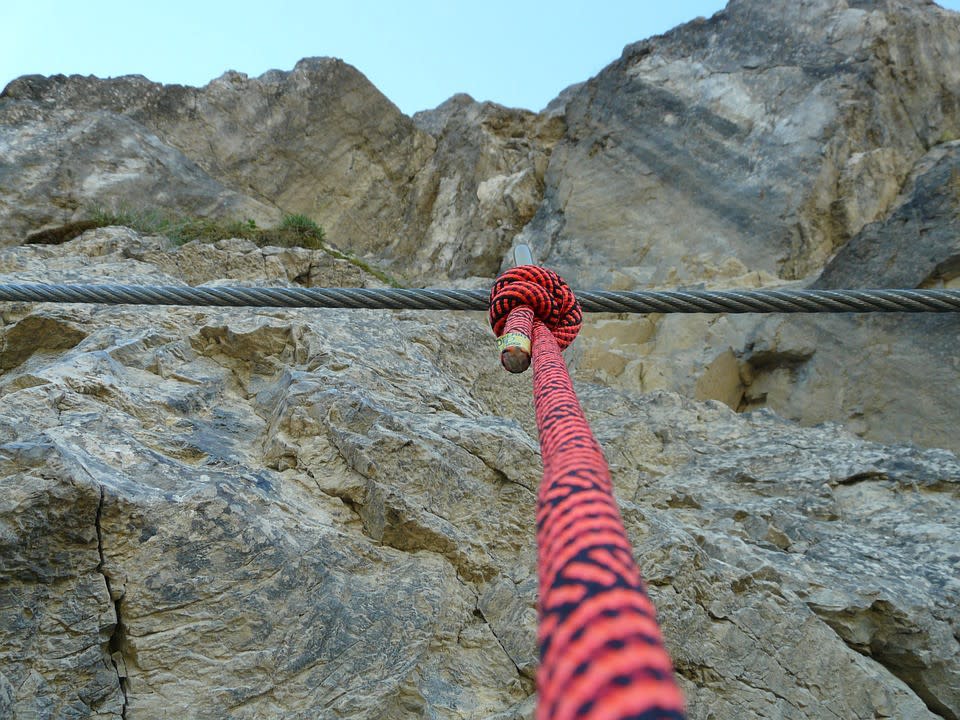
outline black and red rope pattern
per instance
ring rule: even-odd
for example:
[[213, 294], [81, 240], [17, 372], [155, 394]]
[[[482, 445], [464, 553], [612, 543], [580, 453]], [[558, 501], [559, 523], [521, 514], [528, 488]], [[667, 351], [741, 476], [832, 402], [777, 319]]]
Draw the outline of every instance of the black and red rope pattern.
[[576, 338], [582, 324], [582, 310], [573, 293], [564, 280], [554, 272], [535, 265], [521, 265], [505, 272], [498, 277], [491, 290], [489, 312], [490, 320], [501, 350], [501, 361], [505, 368], [514, 373], [522, 372], [529, 368], [533, 320], [535, 312], [550, 328], [561, 348], [565, 349]]
[[494, 333], [499, 337], [504, 333], [512, 311], [516, 308], [527, 307], [550, 328], [562, 351], [571, 344], [579, 332], [582, 322], [582, 311], [572, 291], [565, 281], [556, 272], [534, 265], [522, 265], [506, 271], [499, 276], [491, 289], [489, 313]]
[[[653, 608], [632, 553], [614, 497], [610, 474], [601, 449], [587, 423], [561, 355], [580, 329], [580, 312], [572, 292], [556, 274], [535, 266], [521, 266], [503, 274], [491, 294], [491, 323], [498, 336], [506, 331], [523, 332], [509, 316], [516, 307], [529, 307], [535, 317], [531, 328], [534, 372], [534, 397], [544, 469], [537, 502], [538, 565], [540, 592], [538, 601], [540, 666], [538, 672], [538, 720], [680, 720], [685, 717], [683, 697], [674, 680], [671, 662], [664, 646]], [[542, 280], [549, 284], [540, 291], [529, 291], [527, 286]]]

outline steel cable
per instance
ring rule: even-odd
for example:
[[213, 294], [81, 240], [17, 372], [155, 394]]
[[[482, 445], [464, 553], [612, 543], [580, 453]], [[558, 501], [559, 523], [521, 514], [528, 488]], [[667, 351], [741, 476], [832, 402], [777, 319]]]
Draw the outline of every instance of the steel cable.
[[[367, 288], [270, 288], [226, 286], [199, 287], [102, 284], [30, 284], [0, 284], [0, 301], [236, 307], [280, 307], [486, 311], [489, 306], [489, 290]], [[871, 289], [855, 290], [768, 290], [608, 291], [577, 291], [576, 295], [584, 311], [619, 313], [785, 313], [960, 312], [960, 290]]]

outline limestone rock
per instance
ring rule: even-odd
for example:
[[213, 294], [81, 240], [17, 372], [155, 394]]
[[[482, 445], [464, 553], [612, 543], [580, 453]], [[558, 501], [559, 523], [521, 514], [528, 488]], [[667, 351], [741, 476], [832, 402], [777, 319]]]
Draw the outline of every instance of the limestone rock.
[[[334, 243], [359, 255], [369, 255], [393, 264], [395, 272], [414, 280], [494, 274], [510, 241], [540, 206], [548, 153], [563, 131], [562, 119], [456, 97], [436, 110], [408, 119], [353, 67], [337, 59], [303, 59], [291, 72], [271, 71], [255, 79], [231, 71], [202, 88], [163, 86], [136, 75], [108, 80], [76, 76], [24, 77], [9, 84], [0, 101], [8, 129], [0, 147], [8, 151], [0, 170], [0, 210], [9, 205], [10, 218], [0, 217], [11, 230], [8, 245], [29, 229], [79, 219], [86, 205], [152, 199], [158, 205], [209, 215], [214, 211], [190, 198], [221, 193], [222, 214], [270, 223], [284, 211], [306, 214], [320, 223]], [[76, 155], [77, 137], [91, 131], [89, 117], [100, 118], [103, 149], [125, 142], [126, 154], [110, 156], [108, 179], [89, 180], [90, 148]], [[17, 171], [24, 165], [36, 166], [40, 179], [12, 192]], [[32, 206], [47, 205], [52, 186], [65, 196], [58, 214]], [[106, 182], [130, 187], [129, 193], [106, 194]], [[44, 127], [40, 137], [27, 119], [39, 115]], [[155, 166], [173, 168], [174, 178], [152, 172]], [[143, 187], [145, 169], [157, 186]], [[73, 186], [74, 175], [84, 181], [80, 189]]]
[[866, 224], [885, 217], [915, 163], [933, 146], [960, 134], [960, 16], [929, 3], [910, 0], [870, 3], [823, 0], [809, 2], [734, 0], [712, 18], [695, 20], [663, 36], [627, 46], [621, 58], [574, 92], [565, 105], [567, 133], [554, 150], [546, 176], [545, 201], [522, 234], [541, 258], [580, 286], [610, 286], [618, 278], [635, 286], [703, 282], [702, 266], [718, 266], [732, 259], [751, 269], [794, 280], [817, 272], [834, 252]]
[[562, 117], [502, 107], [493, 103], [479, 103], [466, 95], [457, 95], [434, 110], [417, 113], [413, 122], [437, 139], [437, 150], [429, 166], [430, 192], [435, 195], [429, 227], [422, 244], [416, 251], [421, 274], [427, 277], [447, 275], [451, 277], [495, 275], [514, 238], [533, 216], [543, 198], [544, 176], [552, 147], [560, 138], [564, 128]]
[[[960, 450], [960, 439], [956, 431], [960, 405], [954, 390], [960, 380], [960, 361], [956, 345], [960, 320], [955, 314], [915, 316], [821, 317], [798, 320], [768, 319], [754, 331], [743, 358], [768, 379], [778, 372], [782, 377], [767, 391], [756, 385], [755, 397], [767, 393], [766, 403], [782, 414], [809, 425], [837, 418], [868, 437], [888, 442], [905, 441]], [[814, 285], [821, 288], [854, 287], [955, 287], [960, 260], [960, 143], [954, 142], [936, 148], [921, 163], [890, 216], [861, 230], [829, 263]], [[794, 351], [805, 346], [810, 354]]]
[[[236, 192], [206, 174], [195, 162], [128, 117], [105, 111], [50, 106], [39, 102], [11, 99], [9, 95], [0, 98], [0, 247], [20, 243], [31, 232], [87, 218], [97, 206], [114, 210], [141, 206], [145, 203], [190, 215], [248, 218], [265, 225], [279, 219], [279, 212], [270, 205]], [[29, 79], [16, 82], [27, 84]]]
[[230, 284], [255, 284], [271, 286], [380, 287], [383, 283], [357, 265], [320, 250], [312, 250], [300, 247], [259, 247], [250, 241], [237, 238], [222, 240], [212, 244], [196, 241], [177, 246], [163, 236], [143, 236], [126, 228], [113, 227], [91, 230], [60, 246], [30, 245], [0, 250], [0, 273], [10, 276], [9, 282], [56, 283], [127, 283], [132, 269], [143, 284], [216, 284], [228, 277]]
[[960, 274], [960, 140], [939, 145], [921, 160], [898, 199], [897, 207], [888, 217], [867, 227], [840, 250], [825, 267], [814, 286], [821, 288], [895, 287], [904, 288], [933, 287], [957, 287]]
[[[691, 692], [692, 717], [822, 717], [825, 712], [840, 716], [957, 717], [956, 616], [949, 599], [960, 589], [951, 566], [957, 534], [954, 528], [926, 522], [956, 502], [960, 465], [951, 453], [879, 446], [857, 440], [832, 426], [801, 430], [766, 411], [740, 417], [719, 403], [698, 404], [666, 393], [637, 398], [596, 390], [586, 395], [602, 409], [604, 419], [593, 423], [614, 467], [632, 468], [618, 486], [628, 523], [638, 534], [635, 548], [652, 585], [667, 635], [680, 643], [673, 655], [683, 677], [697, 682]], [[950, 660], [916, 671], [911, 637], [943, 648]], [[904, 686], [879, 679], [889, 672], [901, 680], [926, 703], [928, 711], [906, 696]], [[840, 657], [852, 650], [859, 654], [847, 668], [858, 678], [842, 678]], [[923, 576], [928, 556], [939, 570]], [[836, 638], [820, 634], [823, 624], [837, 632]], [[812, 657], [799, 649], [817, 647]], [[823, 663], [833, 670], [822, 676]], [[802, 677], [819, 676], [808, 684]]]
[[[540, 473], [526, 376], [510, 377], [500, 370], [482, 314], [351, 311], [282, 311], [7, 304], [3, 309], [4, 372], [0, 379], [0, 569], [0, 703], [16, 717], [182, 717], [526, 718], [531, 716], [535, 654], [534, 495]], [[957, 556], [960, 462], [950, 452], [870, 444], [834, 427], [802, 429], [766, 411], [739, 416], [717, 402], [697, 403], [670, 393], [635, 394], [580, 382], [582, 402], [611, 463], [618, 497], [695, 717], [820, 717], [824, 706], [840, 717], [958, 717]], [[42, 262], [52, 273], [105, 268], [132, 281], [184, 280], [179, 265], [161, 256], [181, 252], [121, 229], [107, 229], [60, 246], [26, 246], [3, 251], [1, 272]], [[244, 244], [222, 245], [225, 268], [243, 268]], [[135, 252], [95, 254], [112, 243]]]
[[[534, 501], [540, 471], [528, 376], [506, 376], [499, 367], [483, 314], [135, 307], [4, 303], [0, 315], [0, 714], [15, 718], [316, 717], [518, 720], [532, 717], [536, 661]], [[239, 239], [180, 246], [124, 228], [61, 227], [55, 245], [18, 245], [28, 232], [79, 220], [84, 204], [107, 199], [271, 222], [286, 211], [307, 213], [341, 246], [385, 261], [413, 281], [484, 285], [517, 235], [576, 285], [752, 287], [875, 284], [956, 286], [956, 171], [960, 148], [960, 33], [957, 16], [924, 1], [735, 0], [721, 13], [627, 48], [620, 60], [535, 114], [460, 97], [407, 119], [354, 69], [339, 60], [313, 59], [253, 79], [231, 72], [202, 88], [165, 87], [141, 78], [20, 78], [0, 98], [0, 281], [377, 286], [361, 266], [316, 250], [259, 247]], [[592, 316], [568, 356], [585, 409], [606, 451], [623, 515], [659, 614], [693, 718], [960, 718], [960, 549], [956, 318]]]
[[[734, 409], [766, 407], [808, 426], [834, 420], [869, 438], [886, 442], [908, 442], [960, 451], [960, 438], [956, 431], [960, 408], [954, 389], [960, 381], [960, 361], [956, 348], [960, 319], [952, 315], [816, 315], [776, 316], [658, 316], [598, 321], [587, 318], [579, 365], [587, 376], [610, 384], [642, 390], [675, 389], [696, 398], [721, 400]], [[833, 258], [813, 286], [823, 288], [890, 287], [951, 287], [956, 285], [957, 259], [960, 255], [960, 196], [952, 180], [960, 173], [960, 144], [953, 142], [937, 147], [921, 160], [888, 219], [868, 225]]]
[[[252, 80], [239, 73], [228, 73], [200, 89], [156, 84], [136, 75], [106, 81], [81, 77], [25, 78], [12, 82], [3, 93], [8, 112], [26, 112], [33, 107], [71, 108], [75, 115], [101, 114], [117, 122], [148, 130], [172, 152], [189, 157], [205, 175], [271, 205], [274, 219], [283, 211], [304, 213], [319, 220], [335, 241], [360, 253], [400, 232], [410, 185], [432, 148], [432, 138], [416, 131], [412, 124], [357, 71], [341, 61], [325, 59], [302, 60], [292, 72], [272, 71]], [[23, 145], [21, 128], [12, 127], [11, 146]]]
[[[291, 72], [271, 71], [256, 79], [231, 71], [201, 89], [159, 85], [140, 78], [25, 77], [8, 85], [1, 99], [11, 169], [31, 143], [28, 119], [42, 112], [59, 118], [60, 127], [43, 140], [43, 147], [68, 147], [92, 116], [164, 146], [130, 149], [129, 168], [111, 167], [111, 178], [160, 163], [194, 163], [194, 182], [230, 195], [231, 210], [259, 218], [284, 211], [305, 213], [324, 225], [334, 242], [361, 255], [377, 256], [415, 282], [490, 274], [517, 233], [533, 245], [538, 255], [579, 285], [621, 286], [704, 282], [712, 269], [730, 265], [792, 279], [813, 275], [847, 239], [888, 213], [914, 165], [930, 147], [960, 135], [960, 26], [956, 15], [919, 0], [895, 0], [867, 5], [828, 0], [807, 3], [738, 1], [708, 20], [697, 20], [663, 36], [628, 46], [621, 58], [589, 81], [569, 89], [540, 116], [455, 97], [439, 108], [407, 119], [355, 69], [338, 59], [305, 59]], [[55, 174], [70, 215], [98, 193], [78, 193], [66, 167]], [[9, 208], [19, 227], [60, 221], [69, 214]], [[210, 195], [212, 191], [167, 189], [173, 206], [179, 193]], [[22, 192], [11, 205], [31, 204]], [[31, 157], [34, 164], [49, 165], [49, 157]]]

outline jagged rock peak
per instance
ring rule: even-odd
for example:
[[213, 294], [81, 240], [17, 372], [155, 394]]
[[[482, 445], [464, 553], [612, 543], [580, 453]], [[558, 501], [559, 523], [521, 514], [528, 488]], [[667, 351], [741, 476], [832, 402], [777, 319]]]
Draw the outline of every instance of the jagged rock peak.
[[665, 35], [628, 46], [620, 59], [586, 83], [566, 104], [567, 134], [556, 150], [542, 208], [524, 236], [538, 247], [541, 256], [588, 284], [611, 284], [607, 268], [622, 268], [618, 282], [700, 282], [704, 263], [716, 266], [731, 258], [750, 268], [794, 280], [815, 274], [836, 250], [866, 224], [883, 218], [915, 163], [935, 144], [960, 136], [960, 16], [924, 2], [851, 3], [829, 0], [805, 3], [743, 0], [708, 19], [689, 23]]

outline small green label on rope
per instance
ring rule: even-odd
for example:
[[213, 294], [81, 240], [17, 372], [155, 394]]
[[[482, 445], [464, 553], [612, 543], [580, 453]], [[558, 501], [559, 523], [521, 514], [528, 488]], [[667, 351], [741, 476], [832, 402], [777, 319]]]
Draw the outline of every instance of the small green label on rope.
[[497, 338], [497, 344], [498, 350], [502, 353], [508, 349], [517, 348], [521, 350], [529, 355], [531, 350], [531, 340], [526, 336], [519, 333], [507, 333]]

